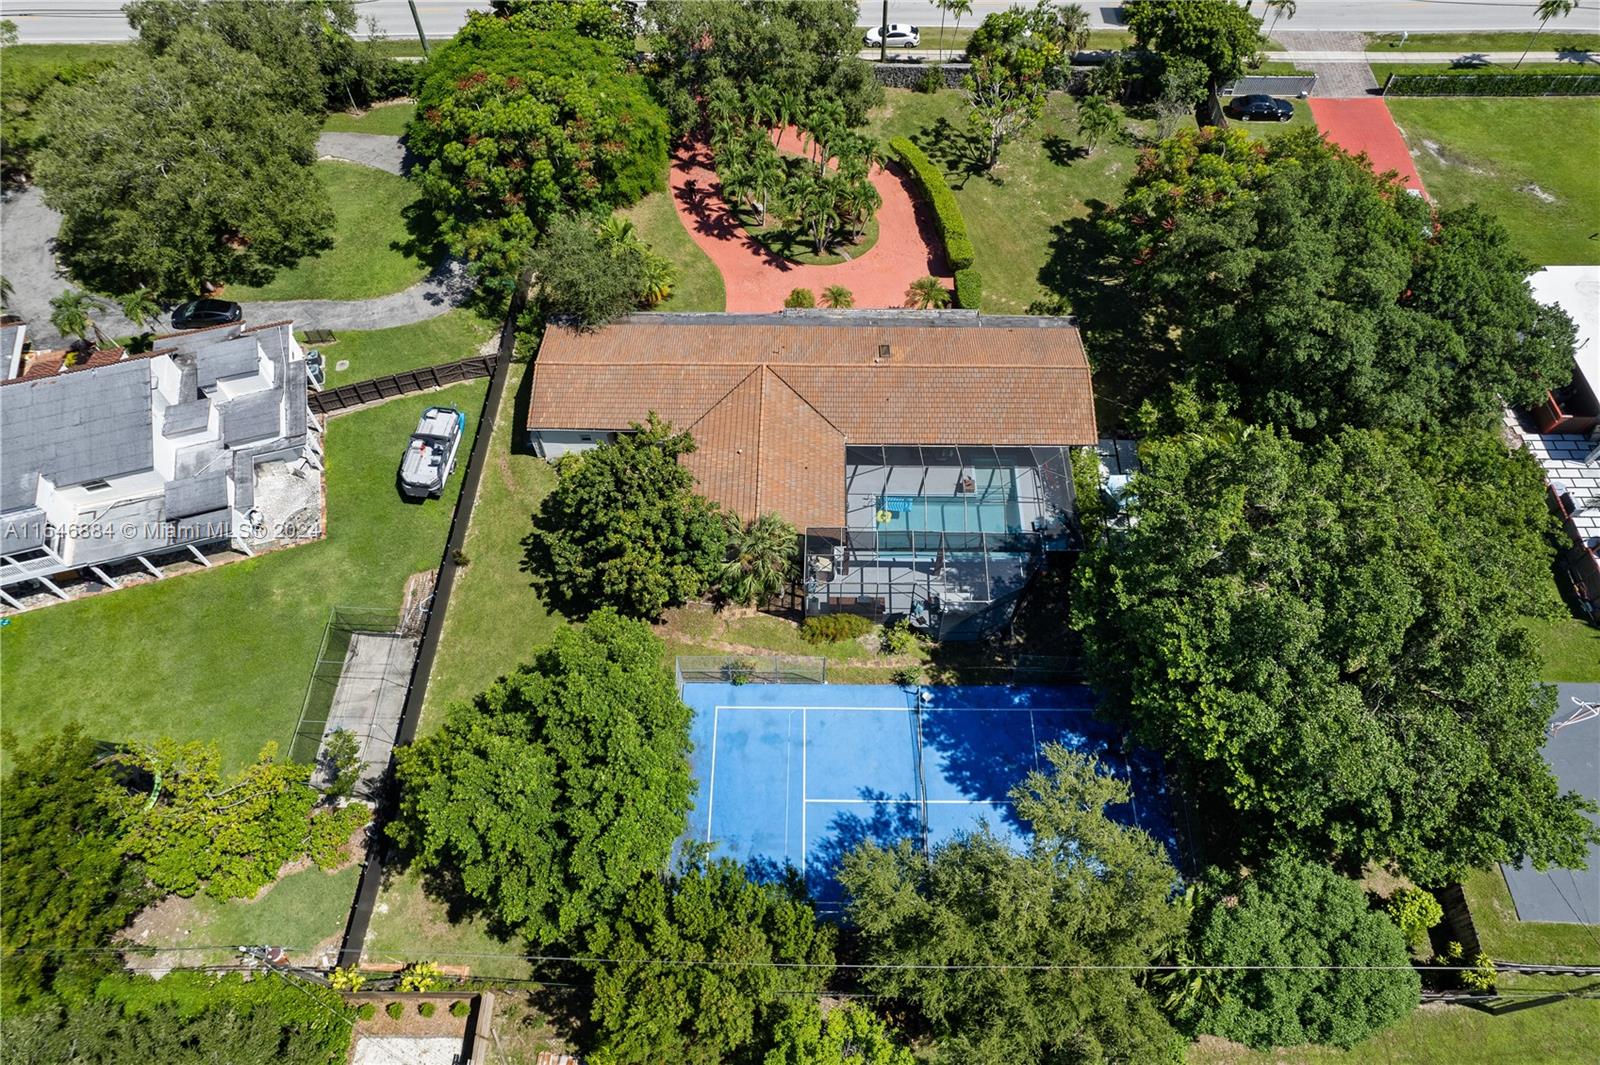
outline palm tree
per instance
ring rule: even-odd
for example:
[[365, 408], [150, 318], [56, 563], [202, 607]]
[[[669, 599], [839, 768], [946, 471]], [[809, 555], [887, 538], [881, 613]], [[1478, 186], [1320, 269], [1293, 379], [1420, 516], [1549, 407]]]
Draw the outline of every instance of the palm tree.
[[934, 276], [925, 276], [913, 282], [908, 288], [906, 295], [906, 307], [918, 309], [940, 309], [948, 306], [950, 301], [950, 292]]
[[90, 316], [99, 309], [99, 301], [81, 291], [68, 289], [50, 300], [51, 311], [50, 322], [63, 336], [76, 336], [87, 345], [91, 331], [101, 349], [114, 346]]
[[823, 307], [834, 309], [848, 309], [854, 306], [854, 298], [850, 290], [841, 285], [835, 284], [824, 288], [819, 301]]
[[1116, 109], [1106, 97], [1098, 95], [1091, 95], [1084, 98], [1078, 109], [1078, 120], [1079, 132], [1086, 138], [1091, 154], [1100, 138], [1108, 134], [1113, 134], [1121, 127], [1121, 119]]
[[759, 145], [755, 145], [744, 161], [744, 166], [759, 215], [758, 225], [765, 227], [768, 208], [776, 205], [788, 171], [776, 148], [766, 136], [760, 135]]
[[14, 292], [12, 284], [2, 275], [0, 275], [0, 310], [8, 309], [10, 301]]
[[733, 153], [727, 153], [728, 157], [719, 165], [718, 170], [722, 197], [730, 208], [739, 209], [751, 198], [753, 191], [751, 172], [744, 159], [735, 157]]
[[958, 34], [962, 17], [972, 13], [972, 0], [944, 0], [944, 6], [955, 17], [955, 30]]
[[870, 181], [863, 177], [847, 179], [842, 198], [842, 207], [852, 223], [853, 239], [859, 242], [867, 225], [875, 214], [876, 210], [882, 206], [882, 196]]
[[1274, 17], [1268, 32], [1269, 37], [1274, 30], [1280, 18], [1286, 17], [1292, 21], [1297, 11], [1296, 0], [1265, 0], [1265, 8], [1273, 12]]
[[1578, 0], [1542, 0], [1535, 9], [1535, 13], [1540, 19], [1539, 27], [1530, 38], [1528, 46], [1513, 68], [1518, 68], [1526, 57], [1533, 42], [1543, 30], [1550, 19], [1557, 17], [1566, 18], [1578, 5]]
[[139, 331], [131, 347], [137, 352], [148, 351], [152, 345], [153, 327], [159, 323], [162, 312], [161, 307], [156, 303], [153, 293], [147, 289], [141, 289], [123, 297], [120, 301], [120, 308], [124, 316], [132, 322]]
[[635, 224], [630, 220], [625, 219], [618, 215], [613, 214], [606, 217], [596, 228], [596, 236], [605, 244], [613, 248], [629, 245], [637, 241]]
[[777, 90], [766, 84], [757, 84], [746, 90], [745, 97], [747, 109], [750, 116], [759, 127], [769, 128], [777, 121], [780, 111], [780, 99]]
[[807, 130], [817, 151], [817, 162], [819, 174], [827, 169], [827, 163], [834, 153], [832, 149], [837, 140], [847, 132], [847, 114], [842, 103], [831, 97], [821, 101], [813, 107], [806, 117]]
[[823, 255], [833, 228], [839, 218], [839, 192], [837, 179], [811, 177], [790, 191], [789, 199], [792, 223], [809, 233], [817, 256]]
[[676, 281], [676, 273], [673, 264], [665, 258], [656, 254], [646, 246], [641, 244], [641, 271], [643, 283], [643, 301], [646, 307], [653, 307], [670, 297]]
[[763, 606], [781, 594], [786, 580], [790, 577], [797, 550], [797, 530], [776, 513], [768, 513], [760, 516], [742, 529], [730, 521], [730, 545], [732, 557], [725, 562], [719, 584], [722, 593], [730, 601], [738, 604]]
[[[1070, 65], [1072, 55], [1084, 50], [1090, 37], [1090, 15], [1080, 4], [1068, 3], [1055, 12], [1061, 36], [1064, 64]], [[1282, 0], [1291, 4], [1293, 0]]]

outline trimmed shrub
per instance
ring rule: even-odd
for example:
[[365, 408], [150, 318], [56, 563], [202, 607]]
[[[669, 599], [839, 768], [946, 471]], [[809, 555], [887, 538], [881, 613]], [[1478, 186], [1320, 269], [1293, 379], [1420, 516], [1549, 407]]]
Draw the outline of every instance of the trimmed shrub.
[[389, 1017], [395, 1020], [400, 1020], [403, 1015], [404, 1009], [403, 1003], [399, 1001], [392, 1001], [385, 1006], [385, 1011]]
[[357, 1009], [357, 1015], [360, 1020], [365, 1021], [370, 1021], [376, 1016], [376, 1005], [371, 1002], [364, 1002]]
[[1436, 898], [1428, 891], [1418, 888], [1406, 888], [1398, 891], [1388, 901], [1386, 911], [1400, 929], [1410, 948], [1416, 949], [1426, 940], [1428, 931], [1443, 919], [1443, 910]]
[[449, 1008], [451, 1016], [459, 1018], [466, 1017], [470, 1011], [470, 1005], [464, 1000], [455, 1000]]
[[801, 627], [801, 635], [806, 642], [816, 645], [844, 642], [864, 635], [872, 629], [872, 623], [866, 618], [856, 614], [840, 613], [806, 618]]
[[933, 208], [951, 267], [957, 271], [972, 267], [975, 255], [962, 214], [940, 168], [906, 137], [896, 137], [889, 141], [889, 148], [915, 176]]
[[958, 308], [979, 309], [981, 303], [983, 287], [981, 274], [973, 266], [956, 270], [954, 275], [955, 287], [955, 301]]
[[918, 83], [918, 91], [927, 94], [934, 94], [946, 86], [945, 76], [942, 67], [936, 64], [925, 69]]
[[418, 1008], [419, 1015], [425, 1018], [430, 1018], [436, 1013], [436, 1003], [426, 1000], [419, 1003]]
[[881, 650], [884, 655], [907, 654], [916, 649], [922, 642], [924, 637], [918, 630], [912, 627], [908, 620], [903, 619], [890, 626], [886, 626], [881, 632]]
[[1498, 97], [1588, 95], [1600, 95], [1600, 75], [1589, 74], [1537, 73], [1468, 73], [1442, 74], [1391, 74], [1383, 87], [1383, 95], [1412, 96], [1489, 96]]
[[784, 308], [814, 308], [816, 304], [815, 293], [809, 288], [795, 288], [786, 298], [784, 302]]

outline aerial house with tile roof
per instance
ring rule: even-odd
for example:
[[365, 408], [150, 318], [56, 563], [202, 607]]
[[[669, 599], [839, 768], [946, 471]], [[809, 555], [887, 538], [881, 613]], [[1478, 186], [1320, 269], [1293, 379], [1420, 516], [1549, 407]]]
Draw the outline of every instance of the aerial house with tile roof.
[[1090, 373], [1077, 328], [1064, 318], [984, 316], [970, 311], [788, 311], [767, 315], [635, 314], [590, 333], [555, 327], [546, 332], [535, 363], [527, 426], [530, 446], [549, 459], [613, 440], [652, 412], [695, 437], [697, 450], [684, 458], [703, 494], [744, 519], [775, 511], [804, 532], [804, 575], [807, 613], [856, 612], [878, 619], [906, 617], [944, 639], [975, 638], [1006, 622], [1017, 595], [1051, 550], [1068, 548], [1077, 538], [1069, 449], [1097, 444]]
[[306, 362], [288, 321], [248, 326], [238, 323], [156, 337], [153, 350], [138, 355], [124, 350], [26, 352], [18, 324], [0, 335], [5, 362], [0, 371], [0, 600], [11, 609], [69, 596], [63, 585], [118, 587], [127, 577], [161, 576], [172, 560], [208, 565], [218, 549], [249, 554], [279, 538], [304, 539], [298, 528], [320, 529], [322, 476], [320, 428], [308, 412]]

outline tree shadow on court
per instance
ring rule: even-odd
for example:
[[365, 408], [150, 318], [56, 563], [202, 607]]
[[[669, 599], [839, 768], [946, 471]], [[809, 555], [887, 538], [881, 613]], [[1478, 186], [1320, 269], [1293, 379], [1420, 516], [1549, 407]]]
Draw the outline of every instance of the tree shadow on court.
[[845, 858], [861, 845], [870, 842], [882, 847], [892, 847], [901, 839], [921, 840], [923, 831], [919, 804], [908, 801], [913, 796], [901, 795], [897, 799], [884, 792], [861, 787], [857, 797], [873, 803], [867, 816], [847, 811], [837, 812], [828, 823], [828, 835], [807, 851], [807, 883], [814, 898], [821, 903], [842, 902], [843, 892], [838, 882], [838, 873]]

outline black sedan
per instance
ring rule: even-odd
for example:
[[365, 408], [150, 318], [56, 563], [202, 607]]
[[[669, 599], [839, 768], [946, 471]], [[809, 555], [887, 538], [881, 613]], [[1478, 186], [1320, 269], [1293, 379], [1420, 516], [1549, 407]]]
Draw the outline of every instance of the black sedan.
[[172, 327], [177, 330], [189, 330], [241, 321], [243, 308], [236, 302], [204, 298], [191, 301], [180, 306], [172, 312]]
[[1230, 116], [1241, 120], [1270, 121], [1286, 122], [1294, 118], [1294, 107], [1290, 102], [1278, 99], [1266, 94], [1252, 94], [1234, 98], [1226, 109]]

